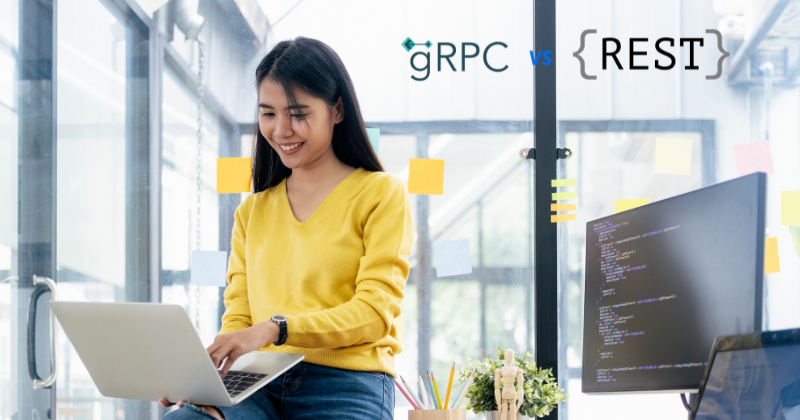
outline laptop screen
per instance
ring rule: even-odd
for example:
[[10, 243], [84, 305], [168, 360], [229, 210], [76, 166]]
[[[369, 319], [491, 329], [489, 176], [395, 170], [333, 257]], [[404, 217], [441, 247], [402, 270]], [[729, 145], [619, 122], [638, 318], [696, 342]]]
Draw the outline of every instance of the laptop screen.
[[705, 386], [696, 411], [695, 420], [760, 420], [765, 419], [788, 420], [800, 420], [800, 344], [782, 346], [724, 351], [717, 352], [712, 363]]

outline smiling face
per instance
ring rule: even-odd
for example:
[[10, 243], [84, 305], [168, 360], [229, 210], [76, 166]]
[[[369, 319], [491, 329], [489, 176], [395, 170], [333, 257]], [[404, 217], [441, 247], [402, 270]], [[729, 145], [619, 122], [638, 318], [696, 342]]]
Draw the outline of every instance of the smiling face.
[[259, 114], [258, 119], [260, 132], [267, 140], [273, 149], [277, 151], [284, 165], [292, 170], [314, 165], [331, 158], [336, 159], [332, 146], [332, 138], [334, 126], [342, 121], [344, 115], [341, 97], [333, 107], [329, 107], [324, 100], [310, 95], [298, 89], [294, 92], [297, 104], [290, 105], [282, 86], [268, 78], [261, 83], [259, 90]]

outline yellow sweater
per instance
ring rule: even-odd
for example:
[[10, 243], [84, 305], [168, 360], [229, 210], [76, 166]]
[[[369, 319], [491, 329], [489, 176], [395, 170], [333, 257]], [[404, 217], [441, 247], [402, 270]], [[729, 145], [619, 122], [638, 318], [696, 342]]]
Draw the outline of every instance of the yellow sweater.
[[409, 201], [404, 185], [399, 179], [387, 173], [371, 172], [359, 168], [342, 181], [304, 223], [294, 217], [286, 193], [286, 179], [276, 186], [250, 196], [236, 210], [227, 278], [228, 284], [224, 295], [226, 308], [220, 333], [228, 333], [270, 320], [272, 314], [287, 316], [288, 338], [283, 346], [268, 345], [260, 350], [303, 353], [307, 362], [350, 370], [387, 372], [395, 377], [394, 356], [401, 351], [394, 322], [400, 314], [404, 288], [409, 272], [408, 258], [412, 248], [413, 232]]

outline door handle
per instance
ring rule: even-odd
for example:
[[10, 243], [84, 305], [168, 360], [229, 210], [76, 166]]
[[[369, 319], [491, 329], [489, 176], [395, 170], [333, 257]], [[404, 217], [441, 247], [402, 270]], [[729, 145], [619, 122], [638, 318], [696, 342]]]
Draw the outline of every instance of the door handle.
[[58, 301], [58, 296], [57, 285], [52, 279], [45, 277], [34, 275], [33, 280], [35, 288], [30, 298], [29, 304], [27, 326], [27, 347], [28, 369], [35, 389], [42, 388], [48, 388], [55, 384], [58, 374], [57, 338], [58, 334], [56, 320], [54, 313], [50, 310], [50, 352], [51, 372], [48, 378], [42, 380], [38, 375], [36, 367], [35, 340], [35, 330], [37, 306], [37, 301], [40, 296], [47, 291], [51, 291], [51, 301]]

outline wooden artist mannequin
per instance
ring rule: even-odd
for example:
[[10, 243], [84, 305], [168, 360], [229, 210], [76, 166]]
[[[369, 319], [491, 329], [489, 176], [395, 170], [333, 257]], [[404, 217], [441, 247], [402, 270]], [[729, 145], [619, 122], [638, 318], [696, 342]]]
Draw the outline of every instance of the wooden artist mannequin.
[[[504, 355], [504, 367], [500, 368], [495, 371], [495, 396], [499, 411], [500, 420], [516, 420], [516, 415], [524, 400], [524, 383], [523, 370], [513, 366], [514, 358], [514, 351], [511, 349], [506, 349]], [[518, 390], [515, 390], [515, 380], [517, 381]], [[499, 388], [502, 381], [503, 387], [502, 392]], [[507, 413], [511, 416], [506, 417]]]

